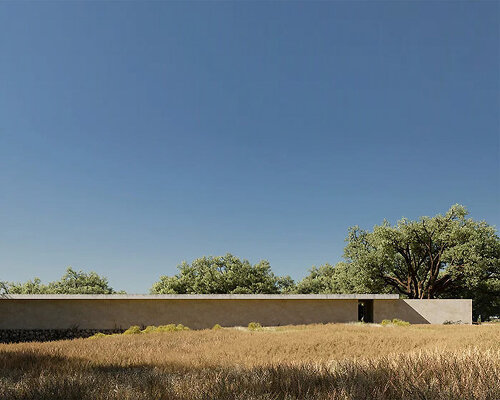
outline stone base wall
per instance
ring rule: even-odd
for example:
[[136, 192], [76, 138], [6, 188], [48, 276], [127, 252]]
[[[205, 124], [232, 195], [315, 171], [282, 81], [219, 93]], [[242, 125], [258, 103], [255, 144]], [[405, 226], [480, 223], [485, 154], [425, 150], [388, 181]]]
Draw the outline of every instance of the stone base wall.
[[4, 329], [0, 331], [0, 343], [15, 343], [36, 341], [40, 342], [49, 341], [82, 338], [86, 338], [100, 332], [106, 334], [123, 333], [124, 329]]

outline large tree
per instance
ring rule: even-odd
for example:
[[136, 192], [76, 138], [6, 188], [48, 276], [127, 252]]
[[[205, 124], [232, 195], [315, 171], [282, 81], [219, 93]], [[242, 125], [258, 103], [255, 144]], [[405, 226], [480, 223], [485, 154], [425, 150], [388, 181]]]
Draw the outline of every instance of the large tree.
[[24, 283], [7, 283], [4, 290], [10, 294], [110, 294], [117, 293], [109, 286], [107, 278], [99, 276], [95, 271], [87, 273], [82, 271], [75, 271], [69, 266], [60, 280], [51, 282], [44, 285], [38, 277]]
[[422, 217], [416, 221], [402, 219], [393, 227], [386, 221], [369, 232], [353, 226], [349, 231], [344, 252], [345, 262], [338, 263], [335, 267], [326, 264], [318, 268], [313, 267], [308, 275], [294, 287], [294, 291], [300, 293], [397, 293], [409, 298], [473, 298], [473, 316], [475, 320], [480, 315], [484, 318], [500, 315], [500, 241], [495, 228], [482, 221], [475, 221], [467, 217], [467, 211], [463, 206], [455, 205], [446, 214], [433, 217]]
[[386, 220], [381, 226], [375, 226], [372, 232], [366, 231], [356, 227], [350, 229], [345, 250], [345, 258], [379, 282], [383, 282], [405, 296], [416, 299], [433, 298], [439, 297], [458, 287], [472, 288], [481, 282], [498, 280], [500, 276], [500, 241], [495, 228], [482, 221], [475, 221], [467, 216], [467, 211], [463, 206], [455, 205], [445, 214], [432, 217], [422, 217], [416, 222], [404, 218], [392, 227]]
[[352, 293], [384, 293], [392, 291], [384, 283], [372, 278], [369, 273], [353, 263], [340, 262], [333, 266], [327, 263], [319, 267], [314, 266], [309, 270], [309, 274], [296, 284], [291, 290], [295, 293], [307, 294], [318, 293], [337, 293], [341, 294]]
[[230, 254], [224, 256], [214, 257], [204, 257], [196, 259], [190, 264], [184, 262], [178, 266], [179, 272], [176, 276], [161, 276], [159, 281], [152, 286], [151, 293], [160, 294], [220, 294], [241, 293], [256, 294], [260, 293], [271, 294], [286, 291], [294, 284], [289, 276], [281, 277], [277, 276], [272, 272], [269, 262], [264, 260], [252, 266], [247, 260], [242, 260]]

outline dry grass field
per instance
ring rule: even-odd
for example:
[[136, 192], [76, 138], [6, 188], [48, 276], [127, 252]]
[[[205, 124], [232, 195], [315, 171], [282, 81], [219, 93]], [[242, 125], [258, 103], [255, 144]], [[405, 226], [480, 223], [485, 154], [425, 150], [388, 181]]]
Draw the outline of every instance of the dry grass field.
[[55, 342], [0, 345], [0, 399], [68, 400], [73, 399], [159, 399], [180, 400], [203, 399], [340, 399], [500, 399], [500, 325], [464, 326], [437, 326], [383, 327], [376, 325], [354, 325], [331, 324], [280, 328], [251, 331], [240, 329], [229, 329], [140, 334]]

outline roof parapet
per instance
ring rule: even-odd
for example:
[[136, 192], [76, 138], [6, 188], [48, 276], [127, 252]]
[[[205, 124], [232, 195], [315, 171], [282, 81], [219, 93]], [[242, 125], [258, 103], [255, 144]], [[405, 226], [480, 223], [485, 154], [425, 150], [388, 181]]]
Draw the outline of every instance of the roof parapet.
[[15, 300], [378, 300], [399, 299], [399, 294], [163, 294], [155, 295], [133, 294], [48, 294], [35, 294], [31, 295], [21, 294], [3, 294], [0, 298], [0, 300], [8, 299]]

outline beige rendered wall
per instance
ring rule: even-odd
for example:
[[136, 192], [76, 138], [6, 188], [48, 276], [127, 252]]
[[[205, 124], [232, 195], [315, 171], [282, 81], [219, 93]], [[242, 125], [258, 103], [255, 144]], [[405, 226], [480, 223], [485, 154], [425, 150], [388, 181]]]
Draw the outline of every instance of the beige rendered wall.
[[132, 325], [162, 325], [172, 323], [181, 323], [193, 329], [209, 328], [217, 323], [223, 326], [244, 326], [253, 321], [270, 326], [293, 324], [301, 324], [357, 321], [357, 300], [281, 300], [169, 300], [128, 300], [124, 299], [116, 300], [101, 299], [83, 300], [36, 300], [0, 299], [0, 329], [65, 329], [74, 327], [80, 329], [103, 329], [126, 328]]
[[401, 299], [397, 300], [374, 300], [374, 311], [373, 309], [374, 322], [379, 323], [383, 320], [397, 318], [407, 321], [413, 324], [442, 324], [446, 321], [460, 322], [468, 324], [472, 324], [472, 300], [468, 299], [432, 299], [428, 300], [412, 299]]

